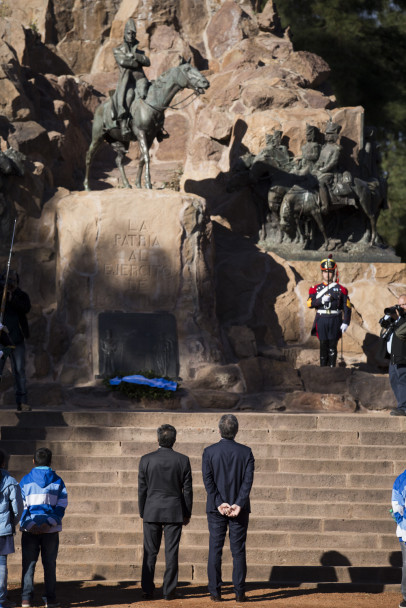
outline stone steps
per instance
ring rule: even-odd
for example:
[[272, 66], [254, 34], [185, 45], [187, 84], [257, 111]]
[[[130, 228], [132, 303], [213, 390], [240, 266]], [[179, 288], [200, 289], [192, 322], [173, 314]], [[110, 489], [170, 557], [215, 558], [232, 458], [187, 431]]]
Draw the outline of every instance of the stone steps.
[[[389, 514], [391, 491], [394, 479], [404, 468], [403, 440], [406, 421], [385, 415], [339, 414], [267, 414], [239, 413], [240, 430], [238, 440], [251, 446], [256, 460], [249, 533], [247, 542], [248, 580], [304, 585], [319, 582], [353, 585], [363, 583], [371, 588], [379, 582], [387, 586], [397, 582], [400, 562], [399, 544], [395, 535], [395, 525]], [[179, 430], [175, 449], [189, 455], [193, 471], [195, 501], [191, 523], [183, 532], [180, 554], [180, 580], [205, 584], [206, 579], [208, 534], [205, 512], [205, 494], [201, 474], [201, 455], [204, 447], [218, 440], [218, 413], [87, 411], [38, 411], [24, 413], [2, 411], [1, 447], [10, 453], [9, 471], [19, 480], [32, 466], [32, 454], [37, 447], [48, 446], [54, 452], [53, 466], [66, 482], [70, 502], [65, 517], [58, 561], [58, 575], [61, 580], [104, 578], [108, 580], [139, 580], [142, 557], [142, 525], [137, 508], [137, 472], [140, 455], [156, 449], [156, 428], [164, 422], [172, 424]], [[15, 554], [9, 557], [9, 579], [18, 581], [20, 576], [20, 547]], [[226, 543], [223, 559], [225, 580], [231, 580], [231, 556]], [[163, 573], [164, 553], [158, 556], [157, 578]]]
[[[334, 482], [335, 476], [331, 477], [333, 484], [327, 478], [328, 484], [316, 490], [309, 483], [309, 478], [318, 476], [306, 476], [306, 484], [287, 490], [286, 485], [286, 476], [282, 474], [281, 478], [272, 485], [253, 485], [251, 496], [252, 500], [259, 505], [263, 502], [270, 502], [279, 501], [284, 498], [288, 501], [298, 504], [308, 502], [312, 499], [319, 499], [322, 503], [326, 497], [331, 495], [337, 502], [352, 503], [351, 498], [354, 497], [356, 502], [359, 502], [360, 493], [368, 499], [374, 500], [375, 504], [380, 503], [387, 504], [387, 493], [391, 490], [390, 477], [386, 477], [386, 487], [373, 490], [366, 482], [361, 490], [357, 487], [344, 486], [337, 488]], [[84, 501], [91, 501], [102, 508], [105, 503], [105, 496], [110, 493], [111, 486], [93, 485], [84, 484], [80, 485], [69, 484], [69, 510], [75, 513], [75, 506]], [[120, 487], [120, 495], [109, 499], [109, 504], [112, 509], [114, 504], [121, 505], [126, 504], [129, 500], [131, 504], [137, 497], [137, 488], [133, 486]], [[206, 500], [205, 486], [194, 483], [194, 505], [197, 506], [201, 503], [204, 507]], [[300, 474], [291, 477], [300, 480]], [[273, 474], [272, 479], [278, 476]]]
[[[322, 519], [315, 512], [313, 516], [300, 517], [274, 515], [258, 516], [251, 514], [249, 527], [250, 535], [270, 530], [274, 531], [291, 532], [295, 531], [304, 532], [353, 532], [368, 533], [378, 527], [382, 534], [393, 534], [393, 521], [383, 509], [384, 518], [373, 517], [372, 513], [369, 519], [339, 519], [334, 517]], [[138, 533], [142, 533], [142, 522], [137, 514], [121, 514], [120, 518], [112, 518], [108, 515], [98, 514], [91, 515], [80, 513], [72, 513], [67, 511], [64, 521], [64, 530], [73, 533], [81, 529], [92, 530], [92, 533], [102, 532], [109, 529], [115, 532], [130, 529]], [[183, 534], [187, 536], [191, 531], [207, 532], [207, 520], [205, 514], [200, 515], [194, 514]], [[380, 514], [382, 515], [382, 508]]]

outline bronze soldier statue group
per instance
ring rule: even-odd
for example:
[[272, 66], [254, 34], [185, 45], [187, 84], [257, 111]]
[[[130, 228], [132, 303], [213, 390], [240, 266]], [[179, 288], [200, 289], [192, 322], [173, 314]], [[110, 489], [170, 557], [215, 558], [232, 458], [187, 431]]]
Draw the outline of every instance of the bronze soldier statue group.
[[[380, 157], [374, 129], [366, 127], [363, 134], [364, 142], [358, 153], [358, 166], [354, 167], [353, 159], [346, 158], [339, 139], [342, 126], [331, 119], [326, 123], [323, 136], [314, 125], [306, 124], [306, 141], [301, 148], [301, 156], [293, 157], [283, 142], [283, 131], [277, 130], [265, 136], [265, 147], [256, 155], [247, 153], [236, 161], [231, 169], [227, 186], [228, 192], [249, 185], [254, 202], [257, 206], [261, 240], [277, 245], [285, 242], [298, 243], [298, 248], [315, 248], [316, 235], [314, 225], [320, 229], [326, 249], [330, 248], [329, 240], [334, 239], [337, 245], [348, 245], [347, 239], [354, 236], [366, 246], [373, 246], [377, 241], [376, 223], [381, 209], [387, 208], [386, 196], [387, 192], [386, 180], [380, 166]], [[334, 221], [334, 233], [329, 225], [334, 217], [339, 220], [341, 216], [347, 221]], [[317, 140], [323, 138], [322, 144]]]

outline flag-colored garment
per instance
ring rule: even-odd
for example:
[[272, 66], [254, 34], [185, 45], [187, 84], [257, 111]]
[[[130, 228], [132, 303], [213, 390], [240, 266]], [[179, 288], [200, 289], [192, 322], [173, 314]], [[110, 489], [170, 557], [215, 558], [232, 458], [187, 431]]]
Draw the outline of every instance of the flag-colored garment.
[[173, 381], [166, 380], [162, 378], [156, 378], [150, 379], [145, 377], [141, 375], [131, 375], [120, 378], [117, 377], [110, 380], [110, 384], [114, 386], [118, 385], [122, 382], [135, 383], [133, 384], [146, 385], [151, 387], [160, 388], [166, 390], [176, 391], [177, 387], [177, 383]]

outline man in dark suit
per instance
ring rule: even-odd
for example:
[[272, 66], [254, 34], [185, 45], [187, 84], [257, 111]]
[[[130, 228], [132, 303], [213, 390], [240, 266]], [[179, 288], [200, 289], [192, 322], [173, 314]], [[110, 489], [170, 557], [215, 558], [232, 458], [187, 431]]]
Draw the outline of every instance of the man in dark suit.
[[245, 589], [246, 565], [246, 540], [250, 509], [250, 503], [249, 496], [253, 481], [254, 471], [254, 459], [251, 449], [247, 446], [238, 443], [234, 440], [238, 430], [238, 420], [233, 414], [225, 414], [220, 418], [219, 427], [221, 438], [219, 442], [208, 447], [203, 451], [202, 469], [203, 479], [207, 494], [206, 510], [209, 530], [208, 584], [211, 600], [216, 601], [221, 601], [221, 564], [222, 554], [227, 528], [229, 528], [230, 546], [233, 559], [233, 584], [237, 602], [246, 602]]
[[144, 551], [142, 571], [142, 587], [144, 594], [144, 599], [152, 599], [154, 591], [154, 576], [156, 560], [160, 547], [163, 531], [165, 538], [165, 550], [166, 568], [163, 581], [163, 590], [164, 600], [176, 599], [176, 588], [178, 577], [178, 553], [182, 527], [190, 522], [193, 500], [191, 468], [189, 458], [183, 454], [173, 451], [172, 447], [176, 439], [176, 430], [173, 426], [165, 424], [157, 429], [159, 449], [142, 457], [139, 465], [138, 488], [138, 502], [140, 516], [143, 520], [144, 544]]

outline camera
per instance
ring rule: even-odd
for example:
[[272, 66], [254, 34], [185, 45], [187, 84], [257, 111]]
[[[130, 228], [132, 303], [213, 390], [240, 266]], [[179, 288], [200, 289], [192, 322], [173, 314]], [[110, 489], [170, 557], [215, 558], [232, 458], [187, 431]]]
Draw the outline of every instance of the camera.
[[[401, 317], [405, 316], [406, 312], [401, 305], [395, 305], [384, 309], [384, 316], [378, 321], [384, 331], [381, 332], [381, 337], [385, 337], [390, 334], [390, 329], [395, 327], [399, 322]], [[397, 314], [399, 315], [394, 318], [391, 316]]]
[[391, 315], [397, 312], [400, 316], [403, 316], [406, 312], [403, 308], [403, 307], [398, 304], [391, 307], [389, 307], [384, 309], [384, 314], [387, 315]]

